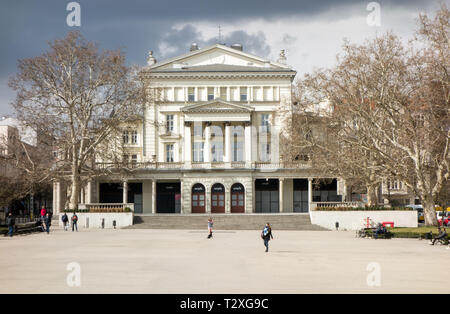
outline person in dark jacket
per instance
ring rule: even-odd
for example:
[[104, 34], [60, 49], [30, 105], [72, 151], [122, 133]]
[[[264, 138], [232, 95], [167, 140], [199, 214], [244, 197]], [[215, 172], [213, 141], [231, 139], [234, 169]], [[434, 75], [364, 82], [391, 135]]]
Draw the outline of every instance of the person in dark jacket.
[[438, 227], [439, 234], [435, 237], [434, 238], [429, 244], [431, 245], [435, 245], [435, 242], [442, 239], [445, 239], [447, 236], [446, 228], [444, 226], [441, 230], [441, 227]]
[[45, 229], [47, 233], [48, 235], [50, 231], [51, 222], [51, 219], [49, 213], [45, 213], [47, 214], [44, 217], [44, 221]]
[[73, 233], [75, 228], [78, 233], [77, 221], [78, 223], [78, 218], [75, 212], [74, 212], [71, 218], [72, 222], [72, 231]]
[[64, 226], [64, 230], [67, 231], [68, 229], [68, 225], [69, 219], [66, 213], [64, 213], [64, 214], [61, 219], [62, 219], [63, 224]]
[[8, 217], [6, 219], [6, 223], [8, 227], [8, 234], [11, 238], [13, 235], [15, 223], [15, 219], [12, 214], [12, 212], [9, 212]]
[[269, 223], [267, 223], [264, 228], [261, 234], [261, 238], [264, 240], [264, 246], [266, 247], [266, 251], [264, 252], [268, 252], [269, 247], [269, 243], [270, 239], [273, 239], [271, 227]]

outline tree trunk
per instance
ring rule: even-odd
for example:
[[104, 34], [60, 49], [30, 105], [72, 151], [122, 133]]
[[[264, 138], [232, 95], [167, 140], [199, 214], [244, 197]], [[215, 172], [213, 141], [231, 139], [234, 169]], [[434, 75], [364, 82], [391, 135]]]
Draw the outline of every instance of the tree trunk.
[[425, 223], [426, 226], [437, 226], [438, 224], [436, 213], [435, 206], [433, 199], [431, 197], [427, 197], [423, 199], [422, 200], [422, 205], [424, 209], [424, 213]]
[[70, 195], [69, 208], [70, 210], [74, 210], [78, 209], [79, 200], [80, 188], [80, 178], [78, 173], [78, 169], [72, 169], [71, 191]]
[[377, 205], [378, 201], [377, 192], [377, 185], [372, 184], [367, 186], [367, 205], [369, 206], [373, 206]]

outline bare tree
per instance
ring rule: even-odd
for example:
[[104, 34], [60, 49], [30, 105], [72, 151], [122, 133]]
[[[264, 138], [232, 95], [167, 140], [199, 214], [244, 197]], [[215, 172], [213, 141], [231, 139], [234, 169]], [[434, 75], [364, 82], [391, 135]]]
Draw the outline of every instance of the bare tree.
[[100, 51], [94, 43], [88, 42], [77, 32], [71, 32], [63, 39], [58, 39], [51, 43], [48, 51], [34, 58], [19, 60], [18, 73], [10, 79], [9, 85], [18, 93], [13, 105], [18, 118], [34, 129], [39, 130], [40, 134], [49, 141], [58, 153], [59, 160], [54, 171], [69, 182], [69, 209], [77, 209], [83, 172], [93, 167], [97, 147], [103, 142], [125, 121], [141, 112], [144, 91], [136, 70], [125, 65], [125, 58], [121, 51]]
[[[445, 183], [449, 178], [449, 140], [450, 136], [448, 63], [450, 59], [448, 53], [449, 12], [444, 4], [432, 22], [426, 15], [420, 16], [420, 24], [417, 38], [406, 48], [392, 32], [356, 46], [345, 41], [343, 48], [343, 55], [338, 58], [336, 67], [328, 70], [321, 70], [307, 76], [299, 83], [298, 102], [303, 115], [313, 106], [325, 102], [330, 110], [323, 116], [322, 129], [327, 135], [328, 141], [307, 140], [319, 155], [318, 161], [328, 162], [326, 170], [345, 176], [346, 171], [355, 171], [355, 176], [366, 182], [369, 196], [371, 187], [380, 183], [382, 178], [393, 177], [402, 181], [420, 198], [425, 210], [426, 225], [437, 225], [434, 205]], [[301, 132], [293, 126], [293, 133]], [[327, 161], [319, 158], [326, 155]]]

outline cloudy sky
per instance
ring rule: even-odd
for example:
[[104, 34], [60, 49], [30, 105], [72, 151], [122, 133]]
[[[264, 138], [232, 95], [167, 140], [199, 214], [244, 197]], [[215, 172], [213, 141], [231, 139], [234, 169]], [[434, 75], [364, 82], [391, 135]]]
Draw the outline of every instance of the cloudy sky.
[[8, 78], [15, 73], [18, 59], [32, 57], [40, 54], [47, 49], [49, 41], [65, 36], [68, 31], [78, 30], [88, 39], [96, 42], [104, 49], [123, 48], [129, 64], [144, 65], [148, 50], [153, 50], [156, 58], [160, 60], [187, 52], [191, 43], [195, 42], [201, 47], [217, 43], [220, 25], [222, 42], [227, 44], [242, 43], [245, 51], [276, 60], [281, 49], [285, 49], [289, 63], [301, 75], [317, 67], [327, 67], [333, 64], [344, 38], [357, 42], [384, 32], [391, 30], [406, 39], [411, 37], [414, 32], [417, 17], [420, 12], [431, 14], [439, 7], [440, 1], [449, 5], [450, 0], [379, 0], [380, 12], [380, 26], [370, 25], [374, 13], [367, 5], [372, 1], [360, 0], [278, 0], [274, 1], [252, 0], [132, 0], [123, 1], [101, 0], [77, 0], [81, 8], [81, 27], [69, 27], [66, 22], [68, 0], [2, 0], [0, 4], [0, 39], [2, 44], [0, 51], [0, 115], [12, 114], [10, 103], [15, 97], [7, 85]]

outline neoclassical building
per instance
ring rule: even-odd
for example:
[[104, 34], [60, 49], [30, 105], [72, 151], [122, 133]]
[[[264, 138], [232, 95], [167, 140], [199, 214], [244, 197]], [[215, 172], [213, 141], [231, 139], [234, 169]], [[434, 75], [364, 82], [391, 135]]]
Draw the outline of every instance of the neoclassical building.
[[[126, 176], [105, 176], [87, 183], [80, 196], [81, 204], [133, 203], [135, 214], [176, 213], [188, 214], [203, 213], [255, 213], [308, 212], [312, 201], [340, 201], [345, 190], [341, 181], [335, 179], [313, 190], [312, 180], [316, 177], [307, 162], [285, 163], [280, 154], [279, 136], [284, 132], [284, 120], [292, 111], [292, 84], [296, 72], [287, 65], [283, 50], [278, 60], [274, 62], [245, 52], [240, 44], [229, 46], [218, 44], [202, 49], [193, 44], [189, 52], [177, 57], [157, 62], [150, 51], [147, 64], [142, 70], [151, 97], [148, 102], [142, 119], [124, 128], [122, 140], [126, 148], [125, 158], [133, 165], [133, 171]], [[62, 208], [64, 201], [59, 183], [55, 183], [54, 196], [54, 205], [57, 211]]]

